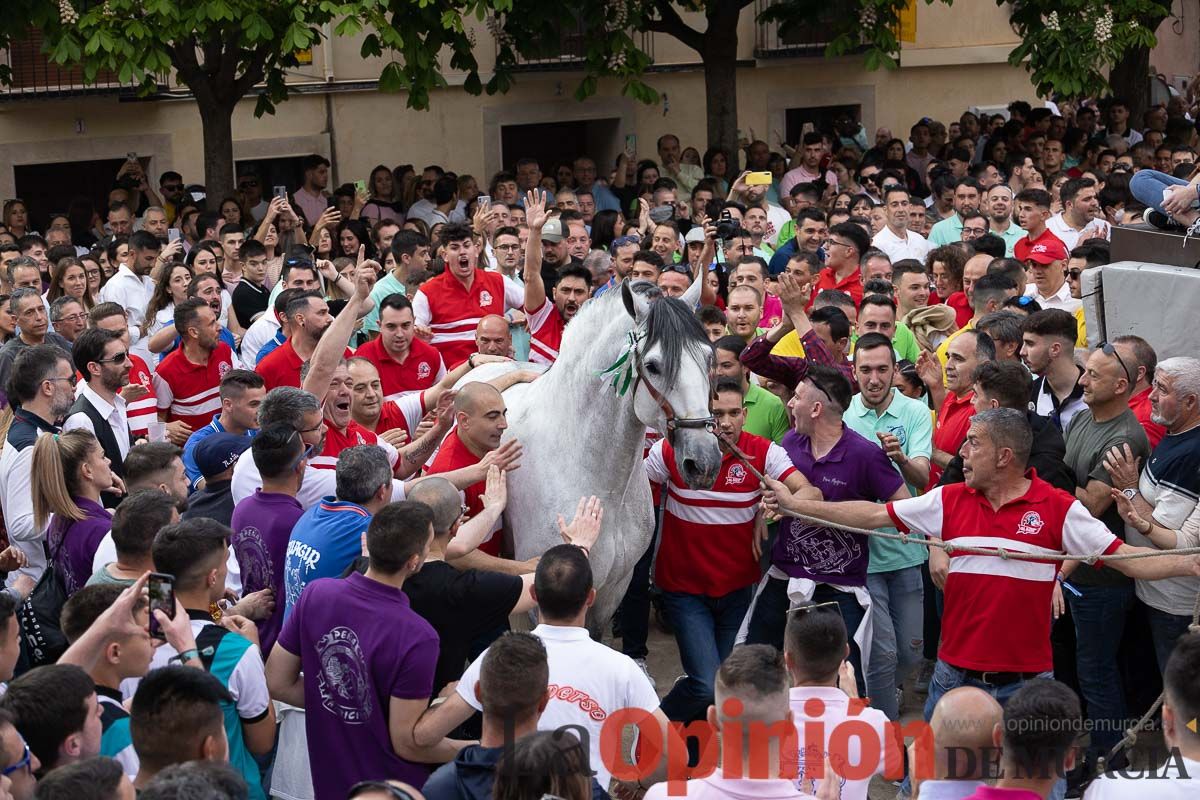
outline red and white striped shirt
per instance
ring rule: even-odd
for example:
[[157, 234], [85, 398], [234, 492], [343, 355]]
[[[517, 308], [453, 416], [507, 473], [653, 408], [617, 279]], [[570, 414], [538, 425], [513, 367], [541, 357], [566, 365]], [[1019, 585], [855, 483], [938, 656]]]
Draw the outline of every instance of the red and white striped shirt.
[[[758, 480], [740, 461], [727, 453], [713, 487], [708, 490], [690, 490], [677, 471], [674, 452], [669, 442], [661, 440], [654, 444], [645, 463], [651, 484], [667, 484], [668, 491], [654, 581], [664, 590], [715, 597], [719, 597], [757, 582], [762, 575], [752, 551], [754, 520], [761, 494]], [[777, 480], [783, 481], [796, 470], [783, 448], [764, 438], [743, 431], [736, 443], [757, 470]]]
[[476, 268], [470, 289], [466, 288], [449, 270], [423, 284], [412, 301], [416, 325], [431, 327], [433, 334], [432, 343], [441, 354], [447, 368], [454, 369], [476, 351], [475, 330], [482, 317], [493, 314], [502, 315], [509, 309], [523, 307], [524, 293], [515, 283], [507, 283], [501, 273], [486, 271]]
[[182, 420], [195, 431], [210, 423], [213, 417], [220, 412], [219, 384], [224, 375], [231, 369], [242, 366], [227, 343], [220, 342], [209, 357], [207, 365], [195, 364], [187, 359], [183, 347], [177, 348], [159, 363], [153, 377], [157, 408], [161, 410], [168, 410], [167, 422]]
[[427, 410], [424, 392], [415, 392], [402, 395], [393, 400], [384, 400], [381, 409], [380, 414], [375, 426], [375, 433], [379, 434], [398, 428], [405, 430], [411, 442], [415, 437], [414, 433]]
[[130, 352], [129, 356], [132, 365], [129, 377], [129, 383], [144, 386], [149, 392], [146, 396], [134, 402], [128, 403], [126, 409], [131, 438], [137, 438], [147, 436], [149, 432], [149, 423], [157, 421], [157, 404], [152, 371], [148, 367], [142, 358]]
[[[982, 671], [1041, 672], [1052, 670], [1053, 663], [1050, 639], [1052, 592], [1059, 566], [1057, 562], [1004, 559], [993, 555], [951, 554], [946, 589], [939, 658], [956, 668]], [[1044, 482], [1030, 469], [1031, 484], [1025, 495], [995, 510], [983, 495], [961, 483], [938, 487], [921, 496], [887, 503], [887, 512], [900, 532], [914, 531], [963, 546], [999, 548], [1031, 554], [1112, 554], [1123, 544], [1073, 496]]]
[[393, 446], [384, 441], [379, 440], [377, 435], [352, 420], [348, 424], [344, 433], [336, 429], [329, 421], [325, 419], [326, 433], [324, 447], [320, 454], [311, 458], [308, 463], [312, 468], [335, 470], [340, 452], [348, 448], [363, 445], [376, 445], [382, 448], [388, 456], [390, 464], [394, 470], [400, 455]]
[[525, 310], [530, 337], [530, 361], [543, 364], [552, 364], [557, 359], [566, 323], [556, 305], [547, 297], [537, 310]]
[[[425, 471], [426, 474], [437, 474], [453, 471], [479, 463], [481, 459], [473, 454], [460, 439], [457, 428], [448, 434], [442, 443], [438, 452]], [[468, 487], [462, 492], [467, 509], [467, 516], [474, 517], [483, 510], [482, 497], [486, 487], [485, 481], [480, 481]], [[502, 523], [498, 521], [478, 549], [490, 555], [499, 556], [503, 537], [495, 534], [501, 531]]]

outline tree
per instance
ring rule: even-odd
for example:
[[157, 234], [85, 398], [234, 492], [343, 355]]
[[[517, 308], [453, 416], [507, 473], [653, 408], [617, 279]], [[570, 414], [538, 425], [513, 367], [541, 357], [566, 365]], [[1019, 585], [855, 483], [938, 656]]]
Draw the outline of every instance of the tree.
[[[334, 35], [353, 35], [368, 30], [361, 47], [362, 57], [390, 57], [381, 72], [380, 87], [386, 91], [406, 90], [408, 106], [427, 109], [431, 90], [446, 85], [440, 70], [439, 53], [448, 52], [451, 67], [468, 73], [466, 89], [478, 94], [482, 89], [472, 43], [463, 25], [464, 15], [482, 16], [492, 0], [170, 0], [6, 0], [5, 14], [0, 16], [0, 45], [34, 27], [42, 31], [51, 59], [58, 64], [82, 66], [87, 83], [93, 82], [101, 69], [113, 72], [122, 83], [135, 82], [143, 93], [152, 94], [171, 71], [194, 95], [202, 120], [206, 186], [209, 197], [232, 195], [234, 186], [231, 116], [237, 103], [249, 94], [257, 94], [256, 115], [270, 114], [287, 95], [286, 71], [297, 66], [296, 52], [320, 43], [322, 25], [333, 24]], [[512, 0], [493, 0], [506, 5]]]

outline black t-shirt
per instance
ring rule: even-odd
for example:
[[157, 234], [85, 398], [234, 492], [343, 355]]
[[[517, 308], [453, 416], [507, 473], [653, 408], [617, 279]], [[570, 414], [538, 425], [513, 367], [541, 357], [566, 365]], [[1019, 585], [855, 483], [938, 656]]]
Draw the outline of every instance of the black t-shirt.
[[520, 597], [524, 584], [520, 577], [487, 571], [475, 570], [460, 571], [442, 561], [426, 562], [418, 573], [405, 580], [403, 590], [408, 596], [413, 610], [431, 624], [440, 638], [440, 650], [434, 678], [433, 694], [437, 694], [447, 684], [461, 677], [471, 645], [478, 637], [503, 625]]
[[256, 285], [242, 277], [232, 294], [232, 307], [238, 322], [244, 329], [249, 328], [256, 315], [266, 311], [268, 306], [269, 292], [263, 287]]

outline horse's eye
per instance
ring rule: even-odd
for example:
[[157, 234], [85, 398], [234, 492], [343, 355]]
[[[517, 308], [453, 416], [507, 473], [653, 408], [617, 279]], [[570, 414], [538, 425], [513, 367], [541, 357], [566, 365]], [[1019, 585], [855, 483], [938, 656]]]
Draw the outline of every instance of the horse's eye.
[[657, 362], [647, 362], [645, 366], [647, 371], [651, 374], [656, 376], [660, 374], [660, 370]]

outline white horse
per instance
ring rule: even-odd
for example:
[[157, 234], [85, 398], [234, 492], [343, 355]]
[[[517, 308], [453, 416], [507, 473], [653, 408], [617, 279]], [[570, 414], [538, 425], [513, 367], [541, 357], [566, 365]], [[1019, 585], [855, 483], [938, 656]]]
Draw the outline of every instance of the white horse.
[[[598, 495], [604, 508], [603, 529], [590, 557], [597, 595], [588, 624], [594, 632], [604, 629], [623, 597], [635, 566], [651, 541], [655, 515], [643, 462], [643, 446], [647, 426], [672, 439], [678, 471], [691, 488], [711, 488], [723, 458], [712, 430], [710, 371], [713, 357], [711, 345], [692, 311], [700, 296], [700, 277], [679, 300], [664, 298], [650, 283], [625, 284], [586, 304], [567, 326], [556, 363], [534, 382], [516, 385], [505, 392], [509, 426], [504, 438], [517, 438], [525, 448], [520, 467], [509, 475], [505, 528], [512, 533], [516, 559], [534, 558], [562, 541], [555, 520], [560, 513], [569, 521], [581, 496]], [[486, 365], [474, 370], [466, 380], [485, 380], [516, 365]]]

